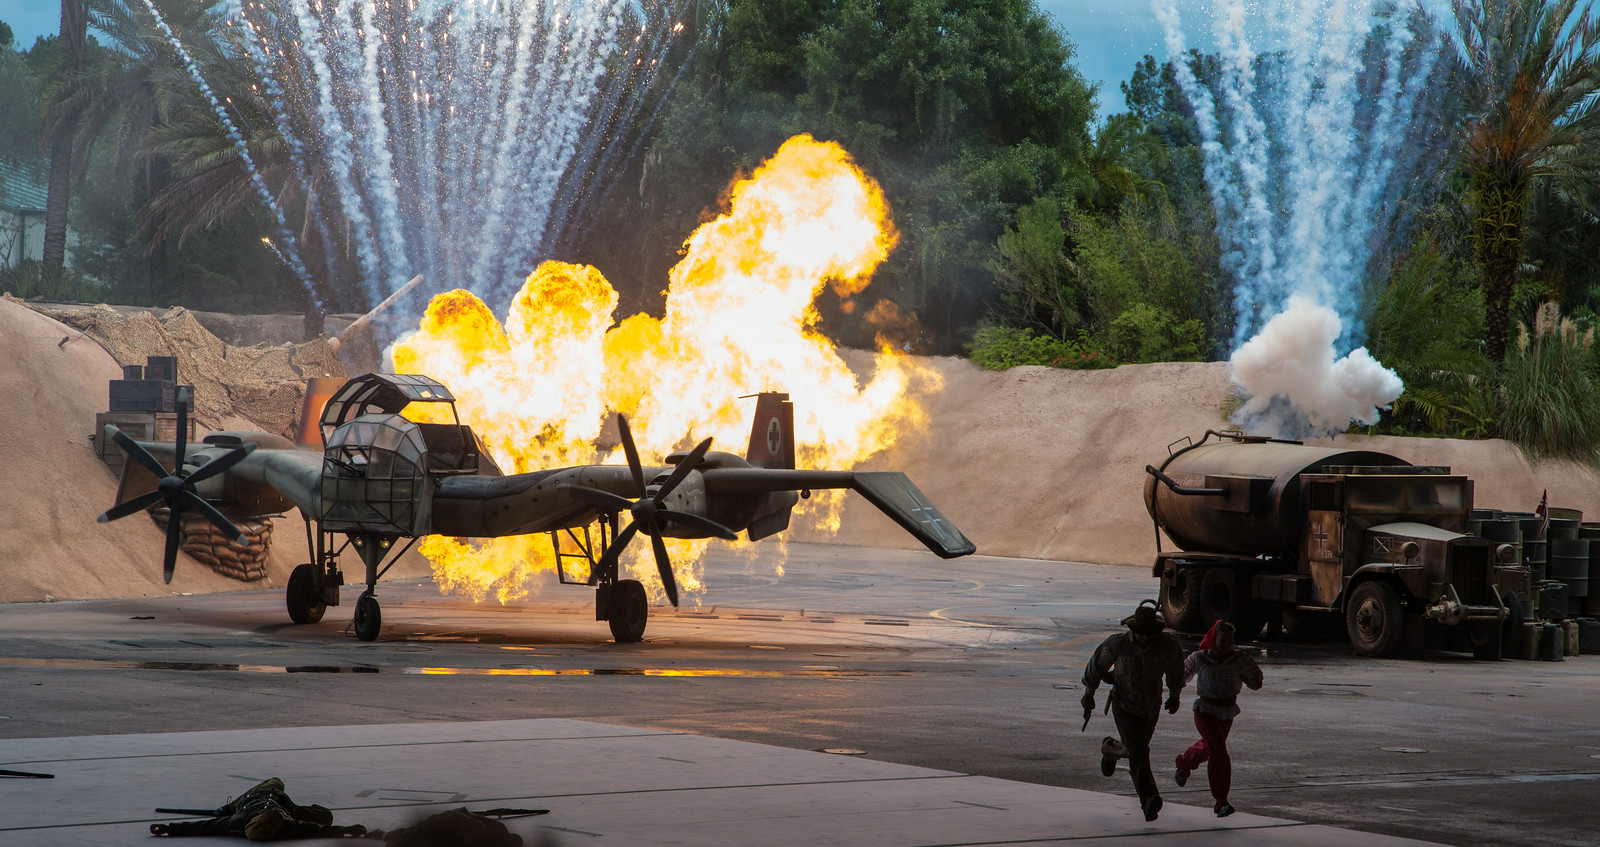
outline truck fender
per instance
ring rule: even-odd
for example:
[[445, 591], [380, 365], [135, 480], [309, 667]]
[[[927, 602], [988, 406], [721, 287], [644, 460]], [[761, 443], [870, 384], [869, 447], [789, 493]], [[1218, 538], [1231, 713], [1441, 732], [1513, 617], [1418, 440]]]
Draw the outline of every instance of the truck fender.
[[1403, 602], [1417, 600], [1399, 576], [1402, 571], [1421, 570], [1417, 567], [1392, 563], [1380, 562], [1365, 564], [1346, 577], [1343, 588], [1334, 603], [1334, 608], [1344, 610], [1346, 597], [1359, 585], [1370, 580], [1382, 580], [1389, 583], [1397, 592]]

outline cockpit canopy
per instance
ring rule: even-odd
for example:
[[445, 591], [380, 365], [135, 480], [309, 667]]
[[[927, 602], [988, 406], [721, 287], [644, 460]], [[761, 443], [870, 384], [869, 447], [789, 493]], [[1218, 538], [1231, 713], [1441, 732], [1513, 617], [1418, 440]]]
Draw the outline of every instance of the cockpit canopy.
[[459, 418], [455, 415], [453, 394], [442, 384], [427, 376], [410, 374], [369, 373], [351, 379], [331, 396], [324, 407], [320, 421], [324, 444], [328, 443], [334, 428], [365, 414], [376, 413], [399, 414], [411, 402], [432, 403], [449, 403], [452, 417], [459, 425]]
[[[328, 399], [319, 422], [325, 444], [321, 480], [324, 528], [417, 535], [429, 532], [431, 493], [427, 478], [457, 475], [503, 475], [471, 428], [460, 423], [454, 408], [454, 396], [440, 383], [423, 375], [372, 373], [352, 378]], [[448, 403], [451, 423], [417, 422], [400, 414], [412, 403]]]

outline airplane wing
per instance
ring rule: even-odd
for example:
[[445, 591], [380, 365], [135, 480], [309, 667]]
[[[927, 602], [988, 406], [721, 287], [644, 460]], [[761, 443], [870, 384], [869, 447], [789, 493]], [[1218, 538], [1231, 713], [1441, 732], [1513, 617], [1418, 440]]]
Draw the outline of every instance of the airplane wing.
[[[258, 448], [225, 472], [200, 484], [197, 494], [210, 501], [226, 501], [225, 511], [239, 517], [282, 512], [290, 503], [308, 515], [319, 515], [322, 453], [296, 449], [286, 439], [267, 433], [226, 432], [211, 434], [210, 441], [187, 444], [186, 457], [192, 469], [202, 456], [214, 459], [241, 443], [256, 443]], [[119, 503], [155, 489], [159, 479], [142, 465], [130, 460], [125, 463], [117, 498]], [[164, 466], [170, 468], [174, 462], [176, 445], [172, 442], [137, 442]], [[113, 428], [108, 425], [104, 437], [109, 438]]]
[[902, 472], [859, 472], [746, 468], [707, 469], [703, 474], [708, 493], [737, 492], [796, 491], [810, 489], [851, 489], [857, 491], [941, 558], [954, 558], [975, 553], [976, 547]]

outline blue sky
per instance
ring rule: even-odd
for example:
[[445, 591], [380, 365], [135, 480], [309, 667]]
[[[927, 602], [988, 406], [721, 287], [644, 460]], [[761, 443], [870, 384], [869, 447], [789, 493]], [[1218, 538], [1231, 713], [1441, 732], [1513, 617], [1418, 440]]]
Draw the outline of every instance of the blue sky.
[[[1120, 111], [1124, 108], [1118, 83], [1130, 76], [1135, 63], [1146, 53], [1160, 54], [1161, 32], [1147, 0], [1125, 0], [1118, 2], [1103, 0], [1038, 0], [1039, 7], [1059, 20], [1077, 47], [1077, 67], [1090, 81], [1101, 83], [1101, 112]], [[14, 28], [19, 48], [29, 48], [38, 36], [56, 33], [59, 28], [59, 3], [52, 0], [0, 0], [0, 19]], [[1197, 5], [1196, 0], [1179, 0], [1180, 9]]]
[[[1076, 47], [1076, 65], [1089, 81], [1100, 85], [1099, 104], [1101, 116], [1126, 108], [1118, 84], [1129, 78], [1136, 63], [1146, 53], [1165, 57], [1161, 29], [1147, 0], [1036, 0], [1039, 7], [1058, 21]], [[18, 46], [30, 47], [37, 36], [59, 31], [59, 3], [52, 0], [0, 0], [0, 18], [16, 31]], [[1210, 24], [1201, 20], [1201, 10], [1210, 5], [1206, 0], [1176, 0], [1189, 46], [1211, 50]], [[1427, 6], [1444, 6], [1444, 0], [1427, 0]], [[1271, 2], [1259, 4], [1263, 10], [1272, 8]]]

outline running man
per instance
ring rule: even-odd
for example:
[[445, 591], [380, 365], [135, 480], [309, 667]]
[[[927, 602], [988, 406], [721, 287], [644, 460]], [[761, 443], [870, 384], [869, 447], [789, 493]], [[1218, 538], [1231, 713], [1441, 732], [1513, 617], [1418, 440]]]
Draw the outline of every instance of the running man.
[[1170, 693], [1164, 707], [1173, 715], [1178, 711], [1183, 680], [1182, 646], [1167, 632], [1153, 600], [1145, 600], [1122, 622], [1130, 631], [1109, 636], [1096, 650], [1085, 669], [1082, 681], [1086, 689], [1081, 701], [1087, 718], [1094, 711], [1096, 691], [1102, 680], [1109, 678], [1113, 682], [1109, 705], [1122, 743], [1108, 736], [1102, 744], [1102, 774], [1112, 776], [1117, 757], [1126, 756], [1145, 820], [1154, 822], [1163, 804], [1150, 766], [1150, 743], [1160, 715], [1163, 678]]

